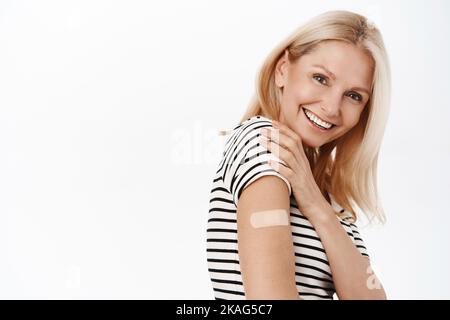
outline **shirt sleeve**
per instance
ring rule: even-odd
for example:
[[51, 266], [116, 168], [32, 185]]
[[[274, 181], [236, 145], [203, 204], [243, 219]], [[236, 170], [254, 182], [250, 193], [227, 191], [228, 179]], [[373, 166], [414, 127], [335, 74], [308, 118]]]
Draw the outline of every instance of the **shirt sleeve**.
[[367, 248], [363, 240], [360, 232], [356, 224], [352, 223], [350, 223], [350, 226], [352, 230], [352, 232], [354, 236], [354, 242], [357, 248], [363, 256], [365, 256], [370, 259]]
[[264, 176], [277, 176], [285, 182], [287, 186], [290, 196], [292, 193], [291, 186], [288, 180], [269, 165], [268, 160], [280, 162], [285, 165], [286, 163], [280, 159], [264, 147], [259, 144], [258, 140], [261, 135], [261, 129], [265, 127], [272, 128], [271, 120], [264, 118], [255, 118], [255, 120], [246, 123], [237, 130], [230, 139], [230, 143], [226, 155], [225, 170], [223, 174], [223, 179], [225, 186], [232, 195], [234, 203], [237, 207], [239, 198], [243, 190], [254, 181]]

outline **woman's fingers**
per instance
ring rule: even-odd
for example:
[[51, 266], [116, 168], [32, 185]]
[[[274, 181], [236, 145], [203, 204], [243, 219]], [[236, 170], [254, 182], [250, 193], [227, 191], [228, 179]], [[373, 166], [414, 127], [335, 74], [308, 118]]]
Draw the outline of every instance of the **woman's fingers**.
[[287, 178], [290, 182], [292, 185], [292, 181], [291, 181], [293, 174], [294, 176], [294, 172], [291, 168], [287, 167], [280, 163], [276, 161], [269, 160], [269, 163], [268, 163], [272, 168], [283, 176]]
[[301, 137], [287, 126], [277, 121], [273, 120], [272, 119], [272, 124], [274, 128], [285, 134], [290, 137], [293, 141], [297, 143], [298, 147], [300, 148], [302, 145]]
[[282, 147], [292, 152], [292, 153], [296, 158], [300, 159], [301, 157], [299, 150], [299, 147], [296, 141], [289, 136], [279, 130], [275, 129], [270, 130], [268, 129], [261, 129], [261, 134], [274, 142], [278, 144]]
[[291, 151], [286, 149], [282, 146], [264, 137], [261, 137], [260, 141], [263, 146], [274, 154], [278, 158], [286, 163], [286, 165], [294, 171], [297, 169], [298, 165], [297, 159]]

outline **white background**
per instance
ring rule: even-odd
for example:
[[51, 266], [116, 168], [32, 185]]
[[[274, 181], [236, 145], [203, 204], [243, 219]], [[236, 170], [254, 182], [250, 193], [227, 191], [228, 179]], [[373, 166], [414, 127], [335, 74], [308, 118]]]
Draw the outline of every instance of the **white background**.
[[216, 135], [217, 130], [233, 127], [241, 117], [253, 92], [256, 73], [266, 55], [298, 26], [321, 12], [334, 9], [347, 9], [367, 15], [382, 31], [391, 61], [393, 82], [392, 109], [380, 157], [379, 187], [389, 222], [383, 227], [361, 227], [375, 269], [391, 299], [450, 299], [449, 205], [450, 187], [450, 111], [449, 74], [450, 4], [446, 1], [140, 1], [78, 1], [1, 1], [0, 7], [0, 298], [213, 299], [206, 261], [206, 227], [210, 187], [224, 141]]

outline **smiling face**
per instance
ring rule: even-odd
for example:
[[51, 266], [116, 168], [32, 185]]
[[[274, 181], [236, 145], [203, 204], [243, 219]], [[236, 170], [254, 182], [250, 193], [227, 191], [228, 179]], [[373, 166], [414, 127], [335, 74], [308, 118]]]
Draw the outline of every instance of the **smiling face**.
[[340, 137], [346, 133], [358, 123], [361, 114], [370, 97], [370, 91], [373, 73], [373, 61], [369, 55], [361, 49], [352, 44], [342, 41], [331, 40], [321, 42], [310, 52], [302, 56], [293, 63], [289, 62], [286, 54], [278, 61], [275, 72], [275, 82], [278, 87], [284, 87], [281, 96], [281, 110], [279, 120], [293, 130], [301, 137], [303, 144], [312, 147], [318, 147]]

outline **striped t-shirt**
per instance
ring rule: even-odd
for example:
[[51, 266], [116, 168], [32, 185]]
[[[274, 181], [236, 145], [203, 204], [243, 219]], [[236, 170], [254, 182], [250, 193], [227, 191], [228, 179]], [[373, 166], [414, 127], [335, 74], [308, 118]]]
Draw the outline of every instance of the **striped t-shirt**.
[[[313, 226], [299, 210], [288, 180], [268, 165], [267, 160], [273, 160], [284, 163], [272, 153], [258, 143], [261, 128], [272, 126], [271, 120], [262, 116], [255, 116], [248, 119], [234, 128], [226, 143], [222, 158], [212, 184], [207, 226], [207, 257], [208, 269], [214, 292], [215, 299], [246, 299], [240, 270], [237, 235], [237, 221], [236, 217], [238, 200], [244, 188], [252, 182], [265, 175], [274, 175], [280, 177], [288, 186], [290, 197], [290, 218], [295, 258], [295, 276], [297, 291], [302, 299], [332, 299], [335, 292], [330, 266], [323, 246]], [[363, 241], [356, 225], [344, 218], [336, 217], [362, 255], [369, 257]], [[332, 207], [336, 210], [345, 213], [344, 209], [338, 205], [330, 194]]]

